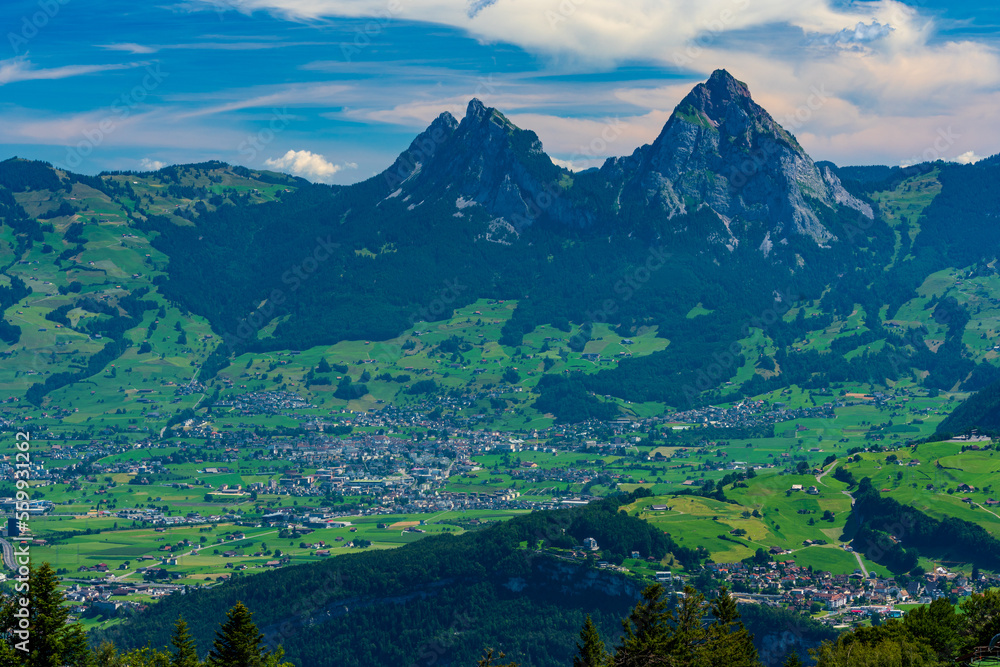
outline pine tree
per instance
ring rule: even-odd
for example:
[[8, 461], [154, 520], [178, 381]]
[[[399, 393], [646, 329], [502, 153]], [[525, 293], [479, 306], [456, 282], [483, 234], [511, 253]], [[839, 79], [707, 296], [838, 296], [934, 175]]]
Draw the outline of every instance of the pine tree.
[[666, 602], [663, 598], [665, 590], [661, 584], [648, 586], [642, 593], [642, 600], [635, 606], [627, 619], [623, 621], [624, 634], [613, 658], [613, 667], [653, 667], [670, 664], [667, 657], [668, 652], [666, 644], [670, 636], [670, 623], [673, 619], [671, 614], [666, 610]]
[[756, 667], [760, 664], [752, 636], [742, 623], [736, 602], [729, 594], [724, 586], [712, 603], [711, 610], [714, 620], [708, 631], [708, 644], [705, 649], [711, 664], [723, 664], [734, 667]]
[[804, 667], [801, 659], [798, 653], [793, 650], [793, 651], [788, 654], [783, 663], [782, 667]]
[[175, 627], [175, 631], [171, 639], [171, 643], [176, 649], [171, 658], [171, 667], [197, 667], [201, 664], [198, 658], [196, 643], [189, 631], [186, 623], [182, 618], [178, 618]]
[[264, 637], [254, 623], [250, 612], [242, 602], [238, 602], [227, 614], [227, 619], [217, 631], [212, 650], [210, 651], [207, 662], [212, 667], [261, 667], [264, 663], [266, 656], [260, 645]]
[[63, 639], [63, 657], [65, 664], [75, 667], [88, 667], [94, 664], [94, 655], [90, 648], [88, 639], [86, 633], [80, 624], [71, 624], [66, 627], [66, 632]]
[[61, 667], [67, 663], [64, 658], [65, 642], [68, 629], [66, 622], [69, 614], [69, 609], [63, 606], [64, 596], [58, 589], [58, 578], [48, 563], [43, 563], [41, 567], [31, 570], [28, 575], [31, 627], [28, 664], [32, 667]]
[[477, 667], [520, 667], [515, 663], [494, 663], [494, 659], [500, 661], [504, 660], [506, 656], [502, 651], [495, 655], [494, 654], [494, 649], [488, 648], [481, 659], [477, 661]]
[[605, 667], [609, 662], [610, 657], [589, 614], [580, 633], [582, 644], [577, 644], [578, 655], [574, 657], [574, 667]]
[[712, 665], [706, 659], [709, 637], [704, 621], [709, 609], [704, 597], [700, 592], [690, 587], [685, 587], [684, 596], [680, 601], [676, 615], [676, 621], [666, 643], [665, 653], [670, 656], [667, 664], [687, 667]]

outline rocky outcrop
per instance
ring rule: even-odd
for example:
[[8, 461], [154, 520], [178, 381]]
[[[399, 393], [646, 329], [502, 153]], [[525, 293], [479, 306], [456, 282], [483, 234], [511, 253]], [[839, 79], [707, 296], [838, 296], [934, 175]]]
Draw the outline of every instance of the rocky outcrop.
[[382, 202], [391, 202], [407, 214], [433, 203], [443, 203], [450, 214], [478, 226], [476, 238], [502, 244], [516, 244], [525, 228], [544, 220], [575, 228], [607, 223], [628, 234], [634, 225], [651, 224], [670, 232], [670, 221], [678, 216], [710, 209], [715, 215], [700, 215], [696, 230], [679, 224], [674, 233], [695, 233], [706, 246], [724, 245], [731, 253], [743, 243], [775, 261], [774, 251], [795, 236], [806, 237], [824, 248], [838, 240], [822, 223], [819, 208], [850, 207], [873, 219], [872, 207], [849, 193], [831, 168], [819, 169], [789, 132], [753, 100], [746, 85], [719, 69], [685, 96], [654, 141], [626, 157], [609, 159], [596, 174], [587, 174], [588, 193], [602, 193], [597, 201], [573, 188], [574, 179], [584, 179], [552, 163], [535, 133], [517, 127], [500, 112], [473, 98], [461, 122], [445, 112], [423, 132], [383, 175], [389, 187]]
[[834, 241], [834, 236], [821, 222], [813, 207], [845, 205], [871, 215], [871, 208], [846, 192], [834, 174], [824, 176], [790, 133], [780, 126], [764, 109], [754, 102], [746, 85], [723, 70], [716, 70], [706, 83], [699, 84], [682, 100], [654, 142], [637, 150], [631, 157], [610, 160], [601, 168], [608, 178], [619, 181], [624, 203], [671, 218], [707, 204], [727, 223], [726, 232], [749, 235], [766, 255], [773, 241], [793, 234], [806, 235], [821, 245]]

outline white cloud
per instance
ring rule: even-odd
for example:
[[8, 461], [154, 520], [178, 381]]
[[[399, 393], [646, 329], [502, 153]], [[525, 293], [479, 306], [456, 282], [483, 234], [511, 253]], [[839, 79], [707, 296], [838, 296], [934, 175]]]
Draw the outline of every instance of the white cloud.
[[877, 20], [872, 20], [871, 25], [859, 21], [854, 28], [846, 28], [831, 35], [812, 35], [809, 41], [826, 44], [862, 44], [876, 41], [885, 37], [895, 30], [891, 25], [881, 23]]
[[587, 158], [579, 159], [563, 160], [552, 156], [551, 161], [556, 165], [562, 167], [570, 171], [577, 172], [586, 170], [591, 168], [603, 166], [605, 159]]
[[99, 45], [100, 48], [116, 51], [122, 51], [134, 54], [149, 54], [157, 52], [160, 47], [143, 45], [135, 43], [112, 43], [114, 44]]
[[[315, 105], [340, 103], [343, 93], [352, 90], [350, 86], [335, 84], [303, 84], [299, 85], [276, 87], [267, 87], [263, 90], [253, 89], [249, 91], [245, 89], [233, 92], [214, 93], [209, 96], [197, 95], [198, 99], [230, 97], [232, 101], [179, 114], [178, 119], [223, 113], [242, 109], [255, 108]], [[191, 97], [175, 96], [170, 100], [191, 101]]]
[[341, 164], [335, 164], [327, 160], [324, 156], [305, 150], [298, 151], [290, 150], [280, 157], [267, 159], [263, 162], [267, 167], [278, 170], [288, 171], [293, 174], [315, 182], [330, 183], [335, 174], [345, 168], [356, 169], [358, 164], [349, 162]]
[[307, 46], [327, 46], [328, 42], [294, 42], [247, 40], [209, 41], [185, 43], [161, 44], [114, 43], [99, 45], [103, 49], [114, 51], [122, 51], [134, 54], [149, 54], [156, 53], [162, 50], [216, 50], [233, 51], [258, 50]]
[[[669, 112], [697, 79], [722, 66], [749, 83], [755, 98], [779, 119], [800, 110], [814, 87], [830, 92], [820, 108], [810, 110], [808, 121], [792, 129], [817, 158], [852, 161], [874, 158], [893, 163], [901, 156], [922, 153], [934, 140], [936, 129], [952, 124], [960, 133], [977, 137], [982, 151], [995, 152], [1000, 145], [1000, 133], [989, 105], [1000, 90], [1000, 56], [990, 44], [972, 39], [941, 39], [934, 16], [899, 0], [854, 1], [824, 0], [677, 0], [630, 3], [626, 11], [618, 0], [392, 0], [225, 0], [224, 6], [249, 14], [262, 10], [294, 21], [322, 21], [332, 17], [371, 17], [379, 21], [408, 20], [453, 26], [485, 42], [512, 43], [534, 54], [549, 56], [556, 67], [582, 71], [613, 67], [625, 62], [652, 62], [693, 73], [690, 80], [655, 89], [622, 88], [618, 100], [638, 106], [638, 115], [651, 111]], [[368, 120], [409, 124], [416, 117], [431, 118], [443, 109], [421, 95], [364, 112]], [[525, 125], [537, 131], [549, 148], [549, 136], [564, 135], [570, 143], [589, 139], [586, 127], [566, 128], [554, 132]], [[221, 0], [191, 0], [192, 4], [219, 10]], [[486, 102], [508, 112], [500, 98]]]
[[971, 150], [956, 156], [955, 161], [961, 164], [973, 164], [985, 158], [984, 156], [978, 155], [973, 151]]
[[250, 0], [195, 0], [190, 5], [219, 10], [222, 6], [249, 14], [262, 10], [296, 21], [315, 21], [332, 17], [374, 17], [386, 21], [396, 19], [444, 24], [463, 29], [483, 40], [513, 43], [535, 52], [568, 55], [582, 62], [616, 63], [631, 59], [672, 61], [672, 56], [707, 36], [711, 42], [724, 33], [776, 24], [789, 24], [810, 33], [834, 34], [848, 26], [881, 17], [893, 0], [854, 3], [847, 9], [835, 9], [829, 0], [801, 0], [794, 4], [783, 0], [672, 0], [668, 2], [630, 3], [626, 12], [618, 0], [445, 0]]
[[20, 81], [41, 80], [54, 80], [109, 71], [128, 69], [149, 64], [147, 63], [138, 63], [103, 65], [75, 65], [41, 69], [34, 67], [27, 58], [22, 56], [0, 61], [0, 86]]
[[157, 171], [165, 167], [167, 164], [161, 161], [153, 160], [146, 158], [142, 158], [139, 162], [139, 169], [142, 171]]

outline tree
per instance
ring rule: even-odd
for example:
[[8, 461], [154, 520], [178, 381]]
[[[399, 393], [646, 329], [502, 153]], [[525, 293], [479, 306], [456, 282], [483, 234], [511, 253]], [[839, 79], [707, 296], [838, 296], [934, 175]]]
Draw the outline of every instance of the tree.
[[1000, 633], [1000, 591], [993, 589], [981, 594], [973, 595], [962, 602], [961, 607], [965, 624], [963, 635], [963, 646], [969, 652], [976, 647], [988, 645], [992, 637]]
[[949, 661], [954, 658], [961, 643], [960, 633], [963, 625], [962, 617], [956, 611], [952, 604], [942, 597], [927, 605], [922, 605], [912, 610], [904, 616], [903, 625], [913, 636], [920, 638], [932, 647], [941, 661]]
[[93, 656], [91, 651], [86, 633], [80, 624], [76, 623], [65, 626], [65, 633], [63, 639], [63, 657], [65, 664], [77, 667], [89, 667], [93, 661]]
[[632, 610], [627, 620], [622, 621], [624, 634], [613, 658], [613, 667], [636, 667], [660, 665], [666, 665], [666, 643], [669, 629], [668, 620], [673, 620], [671, 615], [666, 610], [666, 601], [662, 598], [665, 591], [663, 585], [657, 584], [643, 590], [642, 599]]
[[753, 644], [753, 638], [742, 623], [736, 603], [724, 586], [711, 604], [711, 611], [715, 621], [709, 628], [707, 653], [709, 658], [709, 664], [736, 667], [756, 667], [759, 663], [757, 651]]
[[936, 667], [941, 664], [930, 646], [909, 633], [902, 623], [892, 619], [878, 627], [861, 628], [840, 636], [835, 643], [825, 642], [813, 653], [816, 660], [816, 667], [842, 667], [848, 665], [852, 667]]
[[176, 650], [173, 654], [170, 663], [171, 667], [197, 667], [201, 664], [198, 658], [196, 643], [189, 631], [186, 623], [183, 619], [179, 617], [175, 625], [175, 631], [171, 639], [171, 643]]
[[209, 667], [294, 667], [289, 663], [282, 663], [283, 651], [280, 647], [276, 652], [269, 652], [261, 647], [263, 636], [253, 622], [251, 613], [242, 602], [238, 602], [227, 614], [227, 619], [216, 632], [216, 637], [206, 662]]
[[794, 650], [788, 654], [782, 664], [782, 667], [804, 667], [803, 663], [798, 653]]
[[574, 667], [603, 667], [607, 665], [610, 657], [589, 614], [580, 633], [582, 644], [577, 644], [578, 655], [574, 657]]
[[69, 609], [63, 606], [64, 596], [58, 589], [58, 580], [54, 571], [48, 563], [43, 563], [42, 566], [29, 572], [28, 590], [29, 608], [31, 623], [28, 663], [33, 667], [61, 667], [67, 662], [64, 658], [67, 636], [69, 632], [66, 622], [69, 615]]
[[[610, 664], [615, 667], [707, 667], [718, 665], [741, 667], [759, 667], [760, 663], [750, 635], [741, 622], [736, 604], [725, 589], [709, 604], [701, 593], [691, 587], [687, 587], [675, 610], [667, 608], [663, 587], [658, 584], [643, 590], [642, 599], [623, 623], [624, 635]], [[710, 612], [713, 618], [711, 624], [704, 621]]]
[[[482, 658], [477, 661], [477, 667], [518, 667], [517, 663], [494, 663], [494, 649], [488, 648]], [[496, 660], [502, 661], [505, 657], [504, 652], [499, 652], [496, 656]]]

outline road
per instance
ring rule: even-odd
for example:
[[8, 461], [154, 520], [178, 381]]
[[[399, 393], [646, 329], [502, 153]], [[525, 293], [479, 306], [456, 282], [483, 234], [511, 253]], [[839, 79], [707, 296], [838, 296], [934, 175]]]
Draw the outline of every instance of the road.
[[839, 462], [835, 460], [831, 465], [820, 474], [816, 476], [817, 483], [826, 486], [822, 481], [823, 477], [830, 473], [835, 469]]
[[[866, 567], [860, 554], [856, 551], [854, 551], [853, 554], [856, 559], [865, 579], [869, 579], [869, 572]], [[852, 507], [855, 505], [855, 500], [852, 494], [845, 490], [841, 492], [850, 498]]]
[[982, 504], [975, 503], [975, 506], [1000, 519], [1000, 515], [997, 515], [997, 514], [981, 505]]
[[2, 555], [4, 564], [12, 571], [16, 572], [18, 568], [14, 556], [14, 550], [12, 544], [5, 539], [0, 538], [0, 547], [2, 547]]
[[869, 578], [869, 573], [859, 553], [855, 551], [853, 553], [866, 580]]

